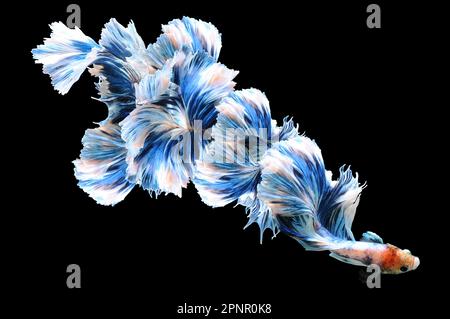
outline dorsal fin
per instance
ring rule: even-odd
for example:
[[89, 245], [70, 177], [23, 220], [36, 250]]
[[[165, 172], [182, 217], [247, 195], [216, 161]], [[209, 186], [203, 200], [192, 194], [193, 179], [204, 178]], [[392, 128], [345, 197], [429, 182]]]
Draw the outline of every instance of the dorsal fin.
[[382, 238], [378, 235], [377, 234], [370, 231], [366, 231], [368, 232], [363, 233], [361, 239], [361, 241], [377, 243], [383, 244], [384, 243]]
[[366, 185], [360, 185], [358, 181], [358, 174], [353, 175], [350, 167], [343, 166], [339, 170], [340, 176], [338, 180], [332, 180], [330, 171], [324, 173], [327, 179], [328, 189], [320, 199], [320, 204], [317, 215], [322, 226], [324, 226], [333, 235], [341, 239], [355, 241], [351, 228], [359, 201], [361, 192]]

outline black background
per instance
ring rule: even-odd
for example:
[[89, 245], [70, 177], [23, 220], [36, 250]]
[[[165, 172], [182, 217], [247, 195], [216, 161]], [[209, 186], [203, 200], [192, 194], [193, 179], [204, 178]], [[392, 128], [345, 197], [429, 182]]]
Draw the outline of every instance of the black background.
[[[9, 261], [22, 273], [14, 280], [22, 293], [30, 292], [38, 307], [57, 314], [60, 318], [77, 311], [115, 314], [124, 309], [129, 317], [175, 317], [177, 305], [186, 303], [219, 306], [223, 303], [272, 303], [272, 314], [260, 318], [287, 318], [314, 315], [410, 315], [426, 307], [425, 296], [434, 290], [439, 277], [431, 266], [433, 239], [424, 233], [434, 223], [428, 215], [433, 201], [429, 196], [428, 179], [435, 167], [422, 163], [432, 147], [426, 131], [431, 119], [427, 85], [432, 77], [430, 63], [435, 57], [431, 47], [430, 26], [424, 18], [430, 13], [422, 8], [380, 2], [382, 13], [382, 29], [366, 28], [366, 8], [369, 2], [289, 4], [279, 1], [251, 5], [240, 2], [177, 3], [172, 1], [154, 2], [91, 3], [78, 1], [81, 7], [81, 30], [97, 41], [103, 25], [113, 16], [124, 25], [132, 18], [146, 44], [154, 42], [160, 31], [160, 25], [184, 15], [213, 23], [222, 34], [223, 46], [219, 60], [230, 68], [239, 70], [236, 89], [255, 87], [265, 92], [270, 101], [273, 118], [279, 121], [286, 115], [291, 115], [306, 135], [316, 140], [322, 150], [326, 165], [336, 175], [341, 164], [350, 164], [368, 186], [363, 193], [353, 227], [356, 238], [367, 229], [376, 232], [387, 242], [410, 250], [422, 260], [417, 271], [397, 276], [382, 276], [381, 289], [368, 289], [360, 277], [360, 268], [338, 262], [323, 252], [307, 252], [294, 241], [280, 234], [274, 240], [268, 233], [260, 246], [258, 226], [254, 225], [244, 231], [246, 217], [242, 207], [210, 208], [202, 203], [194, 187], [189, 185], [181, 199], [171, 195], [153, 199], [136, 187], [124, 201], [113, 207], [101, 207], [77, 187], [71, 162], [78, 157], [84, 131], [106, 117], [106, 106], [90, 98], [96, 95], [93, 78], [86, 72], [66, 96], [62, 96], [52, 89], [49, 78], [32, 59], [30, 50], [50, 35], [49, 22], [66, 20], [68, 3], [49, 4], [37, 3], [24, 5], [18, 12], [27, 13], [27, 25], [16, 46], [20, 51], [20, 71], [14, 73], [15, 94], [22, 107], [14, 119], [21, 119], [23, 127], [19, 130], [7, 129], [15, 145], [12, 161], [20, 166], [20, 174], [12, 179], [14, 205], [10, 213], [19, 229], [11, 240], [20, 245], [16, 252], [18, 257]], [[66, 266], [73, 263], [79, 264], [82, 272], [82, 289], [66, 288]], [[241, 318], [232, 314], [222, 318]]]

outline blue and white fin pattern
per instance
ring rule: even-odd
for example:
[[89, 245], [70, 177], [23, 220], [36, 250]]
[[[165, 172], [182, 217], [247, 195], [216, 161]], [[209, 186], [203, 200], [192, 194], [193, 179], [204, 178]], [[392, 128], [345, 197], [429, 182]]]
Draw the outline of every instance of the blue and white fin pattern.
[[100, 204], [105, 205], [114, 205], [123, 200], [135, 185], [125, 178], [127, 167], [125, 160], [127, 152], [124, 141], [121, 138], [120, 127], [115, 124], [110, 124], [93, 129], [87, 129], [82, 140], [83, 148], [80, 155], [80, 159], [74, 160], [75, 172], [75, 177], [79, 180], [78, 185], [82, 189]]
[[137, 84], [148, 75], [155, 73], [157, 69], [153, 67], [150, 59], [146, 53], [146, 48], [144, 42], [138, 34], [133, 22], [130, 22], [126, 28], [119, 23], [115, 19], [111, 19], [105, 26], [102, 31], [99, 43], [101, 48], [97, 58], [94, 62], [94, 67], [89, 70], [91, 74], [98, 77], [99, 81], [97, 85], [98, 92], [100, 96], [99, 100], [105, 103], [108, 107], [108, 117], [99, 124], [105, 124], [109, 122], [118, 123], [124, 119], [135, 107], [136, 103], [135, 98], [135, 85]]
[[257, 223], [260, 228], [260, 236], [261, 242], [265, 228], [270, 228], [275, 235], [277, 231], [277, 225], [265, 204], [257, 198], [257, 187], [261, 179], [261, 171], [260, 162], [268, 148], [274, 143], [278, 142], [279, 136], [283, 138], [298, 135], [297, 129], [293, 126], [291, 121], [284, 121], [283, 127], [277, 127], [275, 121], [271, 117], [269, 102], [264, 93], [256, 89], [248, 89], [232, 93], [227, 97], [216, 107], [218, 111], [217, 121], [212, 130], [212, 137], [214, 141], [208, 146], [209, 152], [202, 159], [197, 161], [197, 167], [194, 182], [203, 201], [207, 204], [214, 207], [224, 206], [235, 201], [246, 208], [249, 219], [246, 227], [253, 223]]
[[338, 181], [330, 181], [330, 185], [332, 185], [327, 193], [322, 197], [320, 207], [317, 213], [319, 219], [323, 226], [329, 230], [331, 234], [337, 237], [353, 241], [355, 241], [351, 228], [358, 204], [359, 204], [360, 194], [365, 185], [360, 185], [358, 181], [358, 173], [354, 178], [351, 170], [343, 166], [339, 169], [340, 175]]
[[[289, 117], [284, 118], [281, 127], [272, 119], [268, 100], [263, 93], [255, 89], [234, 91], [236, 72], [217, 62], [221, 48], [221, 35], [212, 24], [183, 16], [162, 27], [163, 33], [156, 42], [146, 47], [131, 21], [126, 28], [112, 18], [105, 26], [98, 44], [78, 29], [69, 29], [60, 22], [51, 24], [52, 35], [31, 52], [37, 63], [43, 64], [43, 71], [52, 78], [52, 83], [57, 91], [64, 95], [80, 77], [82, 72], [91, 65], [90, 73], [98, 78], [99, 100], [108, 105], [108, 117], [96, 128], [87, 130], [82, 140], [83, 146], [79, 159], [74, 161], [76, 177], [80, 187], [100, 204], [113, 205], [121, 201], [136, 184], [153, 194], [172, 193], [181, 197], [182, 189], [192, 180], [195, 184], [203, 201], [214, 208], [234, 202], [245, 207], [249, 217], [248, 224], [257, 223], [261, 231], [261, 241], [265, 229], [288, 234], [309, 250], [340, 249], [345, 241], [353, 241], [352, 224], [363, 188], [349, 168], [341, 167], [339, 180], [332, 180], [330, 172], [326, 170], [320, 150], [314, 141], [298, 133], [298, 128]], [[381, 243], [381, 237], [368, 231], [363, 236], [363, 240]], [[229, 130], [235, 130], [233, 141], [228, 140]], [[256, 140], [256, 149], [250, 146]]]
[[367, 265], [362, 262], [358, 260], [343, 256], [333, 252], [329, 253], [330, 257], [334, 258], [341, 262], [357, 266], [367, 267]]
[[[123, 131], [122, 137], [126, 142], [131, 155], [128, 159], [129, 169], [129, 178], [132, 178], [146, 190], [157, 195], [162, 192], [174, 194], [181, 197], [181, 190], [186, 186], [193, 174], [196, 157], [191, 157], [190, 150], [185, 150], [184, 140], [188, 140], [194, 132], [196, 121], [201, 121], [203, 130], [209, 129], [215, 120], [217, 115], [216, 105], [233, 90], [235, 84], [233, 80], [237, 73], [216, 62], [207, 53], [200, 51], [194, 54], [184, 50], [177, 53], [169, 63], [172, 65], [170, 81], [173, 85], [158, 99], [136, 108], [121, 124]], [[196, 146], [201, 154], [205, 145], [199, 140]], [[166, 79], [163, 83], [169, 83]]]
[[[113, 196], [104, 196], [105, 189], [114, 195], [114, 190], [121, 185], [126, 185], [125, 191], [121, 193], [119, 198], [123, 199], [132, 188], [135, 182], [126, 178], [128, 166], [126, 160], [128, 151], [121, 137], [121, 128], [118, 124], [136, 107], [135, 87], [144, 77], [152, 75], [156, 70], [149, 64], [149, 57], [145, 54], [146, 48], [131, 21], [126, 29], [113, 18], [105, 26], [101, 33], [100, 46], [93, 67], [89, 70], [91, 74], [98, 77], [100, 81], [96, 85], [100, 96], [99, 100], [105, 103], [108, 108], [108, 115], [106, 119], [99, 123], [99, 128], [95, 130], [87, 130], [85, 136], [79, 160], [74, 161], [76, 176], [79, 181], [79, 186], [98, 202], [106, 205], [118, 203]], [[91, 170], [101, 171], [105, 165], [101, 159], [106, 155], [103, 154], [121, 154], [114, 157], [114, 174], [109, 174], [107, 179], [90, 174]], [[114, 132], [114, 142], [95, 152], [91, 151], [96, 136], [102, 136], [110, 131]]]
[[330, 249], [330, 237], [321, 235], [318, 231], [321, 227], [317, 217], [317, 212], [323, 195], [327, 192], [329, 187], [326, 177], [321, 151], [313, 141], [304, 136], [299, 136], [285, 141], [281, 141], [269, 149], [261, 164], [262, 170], [261, 182], [258, 187], [258, 198], [265, 203], [270, 210], [272, 215], [279, 225], [280, 230], [297, 239], [306, 249], [313, 250]]
[[147, 49], [153, 64], [158, 68], [162, 68], [166, 61], [174, 57], [175, 53], [181, 50], [185, 47], [192, 53], [204, 51], [212, 57], [217, 62], [221, 47], [221, 36], [216, 27], [210, 23], [186, 17], [173, 20], [166, 25], [162, 25], [163, 34], [157, 39], [156, 43], [149, 45]]

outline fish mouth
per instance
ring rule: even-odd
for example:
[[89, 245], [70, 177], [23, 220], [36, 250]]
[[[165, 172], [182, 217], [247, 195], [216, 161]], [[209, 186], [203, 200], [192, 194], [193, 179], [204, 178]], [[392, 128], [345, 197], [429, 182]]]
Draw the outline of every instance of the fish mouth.
[[414, 257], [414, 261], [412, 269], [414, 270], [420, 265], [420, 261], [418, 257]]

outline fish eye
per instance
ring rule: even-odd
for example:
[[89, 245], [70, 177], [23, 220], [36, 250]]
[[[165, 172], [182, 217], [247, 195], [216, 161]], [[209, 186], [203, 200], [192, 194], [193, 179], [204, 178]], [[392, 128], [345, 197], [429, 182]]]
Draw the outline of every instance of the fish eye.
[[406, 272], [408, 269], [408, 267], [404, 266], [403, 265], [400, 269], [401, 272]]

